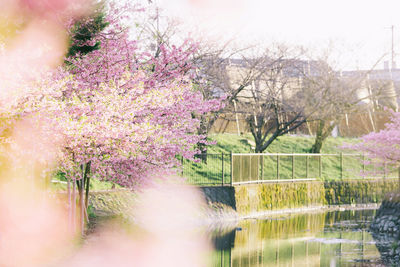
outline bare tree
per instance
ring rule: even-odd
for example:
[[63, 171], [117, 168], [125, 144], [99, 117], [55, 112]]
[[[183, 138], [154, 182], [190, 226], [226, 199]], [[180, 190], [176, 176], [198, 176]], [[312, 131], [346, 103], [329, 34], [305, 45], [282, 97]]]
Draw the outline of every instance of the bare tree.
[[313, 153], [320, 153], [323, 144], [327, 137], [330, 136], [333, 130], [339, 123], [342, 118], [347, 112], [351, 112], [355, 108], [354, 97], [356, 91], [361, 89], [362, 79], [358, 78], [353, 81], [342, 79], [338, 73], [331, 68], [324, 60], [314, 61], [315, 72], [304, 76], [304, 91], [309, 93], [305, 95], [305, 100], [307, 105], [312, 106], [316, 105], [320, 107], [308, 120], [308, 123], [313, 122], [315, 126], [315, 140], [310, 152]]
[[[372, 70], [362, 72], [358, 72], [351, 75], [343, 76], [341, 72], [333, 70], [325, 60], [314, 61], [314, 72], [304, 76], [304, 82], [303, 84], [305, 92], [311, 92], [311, 94], [307, 94], [305, 99], [308, 106], [316, 106], [321, 107], [308, 120], [308, 122], [313, 122], [315, 126], [315, 138], [314, 143], [311, 149], [311, 153], [320, 153], [324, 142], [331, 134], [334, 129], [345, 119], [347, 120], [349, 114], [365, 114], [370, 120], [373, 126], [372, 112], [384, 105], [389, 106], [390, 99], [388, 99], [388, 85], [390, 88], [390, 81], [370, 81], [369, 74]], [[394, 110], [397, 106], [397, 102], [395, 108], [392, 104]]]
[[[276, 111], [274, 117], [279, 117], [279, 124], [276, 134], [281, 135], [293, 130], [304, 123], [305, 118], [302, 114], [292, 115], [296, 113], [290, 103], [290, 90], [278, 89], [279, 85], [285, 87], [288, 81], [282, 73], [283, 70], [288, 71], [287, 64], [296, 63], [284, 59], [287, 55], [289, 49], [277, 45], [270, 49], [263, 50], [257, 45], [236, 48], [232, 40], [222, 44], [206, 42], [201, 42], [196, 54], [192, 59], [196, 69], [193, 81], [196, 90], [200, 91], [206, 100], [219, 99], [223, 101], [220, 109], [199, 117], [201, 124], [198, 133], [207, 136], [215, 123], [222, 114], [247, 113], [242, 110], [246, 105], [244, 101], [249, 90], [262, 81], [270, 88], [275, 87], [269, 91], [269, 100], [274, 93], [278, 97], [279, 93], [285, 92], [284, 106], [281, 98], [275, 101]], [[156, 56], [161, 45], [172, 45], [178, 38], [180, 25], [162, 16], [159, 9], [155, 8], [154, 17], [141, 26], [139, 33], [149, 39], [149, 44]], [[207, 151], [207, 145], [202, 143], [197, 146], [204, 155]], [[270, 79], [273, 75], [275, 79], [280, 79], [280, 84], [274, 82]], [[262, 125], [273, 125], [266, 122]], [[267, 73], [272, 76], [267, 79]], [[263, 119], [259, 118], [260, 124]], [[257, 128], [259, 124], [253, 125]]]
[[266, 51], [263, 56], [264, 60], [262, 69], [263, 71], [259, 78], [253, 82], [251, 87], [242, 94], [239, 98], [241, 112], [244, 113], [247, 122], [255, 142], [255, 152], [260, 153], [266, 150], [269, 145], [277, 138], [293, 131], [305, 123], [315, 112], [320, 104], [311, 107], [307, 105], [306, 95], [312, 92], [304, 90], [302, 75], [308, 63], [299, 59], [302, 51], [292, 51], [288, 47], [278, 46], [275, 49]]
[[229, 112], [234, 114], [235, 104], [238, 100], [238, 96], [247, 88], [249, 88], [255, 81], [259, 80], [265, 71], [266, 59], [262, 57], [258, 58], [250, 58], [245, 56], [246, 53], [255, 47], [235, 48], [231, 48], [229, 42], [221, 47], [213, 46], [207, 50], [209, 51], [201, 50], [197, 59], [196, 59], [199, 70], [197, 74], [197, 82], [198, 88], [206, 99], [218, 98], [222, 99], [223, 104], [219, 110], [207, 115], [202, 118], [202, 134], [208, 134], [214, 124], [221, 114]]

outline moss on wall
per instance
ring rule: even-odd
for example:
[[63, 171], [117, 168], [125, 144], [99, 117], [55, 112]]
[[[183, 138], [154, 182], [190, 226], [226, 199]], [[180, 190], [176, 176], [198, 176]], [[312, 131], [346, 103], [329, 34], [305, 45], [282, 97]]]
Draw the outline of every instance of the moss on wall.
[[399, 187], [399, 183], [398, 179], [382, 179], [380, 180], [348, 180], [325, 182], [308, 182], [290, 183], [292, 182], [273, 184], [256, 184], [235, 186], [236, 209], [239, 214], [246, 214], [271, 210], [296, 208], [308, 206], [336, 205], [351, 204], [379, 203], [383, 200], [385, 195]]
[[258, 198], [256, 199], [252, 199], [252, 201], [250, 201], [250, 200], [247, 188], [250, 186], [238, 186], [236, 187], [235, 188], [236, 208], [236, 209], [238, 213], [243, 214], [248, 214], [251, 210], [250, 205], [251, 207], [251, 202], [258, 202]]
[[268, 210], [295, 208], [305, 206], [317, 206], [325, 204], [325, 197], [324, 184], [321, 182], [303, 182], [301, 183], [290, 183], [268, 184], [242, 185], [235, 187], [235, 194], [237, 211], [241, 214], [248, 214], [251, 212], [260, 212]]
[[[236, 203], [236, 211], [241, 215], [271, 210], [295, 208], [310, 206], [353, 204], [372, 203], [378, 203], [382, 202], [386, 194], [399, 188], [399, 179], [382, 179], [380, 180], [350, 180], [323, 182], [316, 181], [292, 183], [293, 182], [256, 184], [235, 186], [232, 193], [232, 188], [222, 187], [219, 191], [217, 187], [209, 188], [203, 188], [203, 193], [207, 190], [211, 192], [205, 195], [207, 200], [212, 203], [217, 202], [226, 204], [234, 209]], [[109, 192], [91, 192], [89, 202], [95, 214], [100, 215], [111, 215], [122, 214], [127, 215], [134, 203], [135, 195], [129, 191], [119, 190]]]
[[325, 196], [327, 204], [332, 205], [352, 204], [369, 203], [380, 203], [384, 198], [385, 194], [397, 189], [399, 186], [399, 179], [380, 179], [378, 180], [351, 180], [335, 181], [325, 182]]

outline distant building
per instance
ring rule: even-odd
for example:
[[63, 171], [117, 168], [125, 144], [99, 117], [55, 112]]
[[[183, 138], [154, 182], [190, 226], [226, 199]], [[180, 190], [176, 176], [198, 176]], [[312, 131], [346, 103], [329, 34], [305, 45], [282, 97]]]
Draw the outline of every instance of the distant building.
[[[336, 73], [332, 70], [337, 79], [353, 81], [352, 86], [357, 86], [357, 88], [347, 88], [354, 91], [354, 102], [366, 107], [359, 109], [364, 111], [355, 115], [347, 114], [344, 120], [339, 126], [337, 130], [339, 135], [346, 136], [359, 136], [375, 130], [381, 129], [388, 120], [387, 112], [383, 112], [383, 106], [397, 111], [400, 103], [400, 69], [392, 69], [388, 69], [364, 71], [359, 70], [338, 72]], [[305, 76], [316, 77], [323, 75], [320, 68], [322, 62], [292, 59], [283, 59], [282, 63], [289, 67], [283, 67], [279, 75], [284, 85], [284, 89], [278, 94], [283, 103], [294, 96], [299, 96], [303, 86], [307, 86]], [[248, 131], [245, 119], [241, 114], [240, 107], [235, 104], [226, 111], [216, 123], [212, 129], [216, 132], [230, 132], [235, 133]], [[257, 59], [245, 61], [241, 59], [231, 59], [225, 62], [220, 66], [224, 73], [226, 81], [231, 87], [238, 86], [250, 68], [258, 65], [253, 64]], [[268, 79], [268, 75], [259, 75], [259, 78], [254, 80], [238, 95], [237, 99], [243, 104], [248, 105], [252, 104], [252, 94], [265, 92], [266, 88], [263, 79]], [[224, 90], [216, 87], [214, 91], [214, 95], [221, 95]], [[310, 128], [307, 129], [303, 127], [298, 130], [306, 134], [310, 133]], [[266, 59], [262, 64], [269, 64], [270, 60]], [[264, 66], [261, 65], [255, 68], [261, 68]]]
[[387, 107], [397, 111], [400, 103], [400, 69], [394, 69], [384, 68], [386, 69], [368, 70], [370, 71], [364, 70], [346, 71], [342, 72], [343, 77], [350, 77], [363, 76], [369, 85], [369, 90], [368, 94], [374, 96], [376, 102], [373, 104], [377, 105]]

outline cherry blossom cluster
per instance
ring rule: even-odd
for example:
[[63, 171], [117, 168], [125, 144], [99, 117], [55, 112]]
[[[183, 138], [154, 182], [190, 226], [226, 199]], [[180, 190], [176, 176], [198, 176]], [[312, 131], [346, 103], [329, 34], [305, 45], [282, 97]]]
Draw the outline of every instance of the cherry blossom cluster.
[[205, 101], [201, 93], [194, 90], [191, 80], [191, 74], [195, 71], [190, 58], [196, 50], [196, 44], [188, 40], [178, 47], [160, 45], [160, 53], [154, 55], [138, 49], [138, 40], [131, 40], [127, 28], [120, 22], [121, 13], [131, 9], [110, 6], [107, 18], [109, 25], [105, 30], [94, 37], [93, 41], [102, 43], [100, 48], [86, 55], [79, 55], [66, 59], [70, 63], [48, 74], [40, 81], [35, 84], [35, 89], [22, 99], [14, 109], [14, 115], [31, 117], [41, 121], [46, 121], [46, 127], [41, 126], [42, 134], [55, 142], [59, 148], [57, 155], [59, 169], [72, 179], [80, 179], [80, 165], [91, 162], [93, 175], [100, 179], [109, 180], [128, 187], [144, 183], [149, 175], [156, 172], [170, 170], [178, 166], [177, 155], [191, 159], [197, 151], [194, 144], [205, 141], [205, 137], [196, 134], [199, 123], [199, 116], [221, 107], [219, 99]]
[[371, 159], [370, 163], [372, 162], [376, 165], [382, 166], [387, 165], [398, 166], [400, 161], [400, 113], [398, 112], [391, 111], [391, 121], [385, 125], [385, 129], [378, 132], [372, 132], [362, 137], [362, 141], [359, 143], [351, 146], [352, 149], [355, 149], [363, 152]]

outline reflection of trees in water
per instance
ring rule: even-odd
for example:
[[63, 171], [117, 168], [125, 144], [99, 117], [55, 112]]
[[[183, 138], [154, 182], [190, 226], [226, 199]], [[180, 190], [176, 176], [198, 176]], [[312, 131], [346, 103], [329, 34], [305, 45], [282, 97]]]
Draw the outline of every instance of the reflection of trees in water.
[[[349, 211], [335, 212], [328, 212], [326, 215], [326, 224], [325, 231], [330, 231], [334, 235], [338, 236], [338, 231], [340, 231], [340, 238], [355, 240], [361, 240], [357, 237], [361, 234], [356, 230], [363, 230], [362, 234], [362, 243], [375, 241], [375, 245], [381, 256], [381, 260], [383, 264], [391, 266], [397, 266], [398, 262], [393, 262], [393, 256], [388, 256], [395, 238], [393, 234], [378, 233], [370, 231], [369, 224], [373, 219], [376, 213], [376, 210], [359, 210], [361, 211], [347, 210]], [[353, 244], [346, 244], [344, 245], [340, 244], [339, 249], [339, 256], [342, 250], [350, 250], [352, 246], [356, 246]], [[364, 254], [363, 250], [362, 258], [368, 257], [368, 253]], [[360, 249], [364, 250], [366, 246], [362, 245]], [[365, 236], [367, 236], [367, 240], [363, 240]], [[343, 234], [344, 230], [348, 232]], [[365, 230], [367, 234], [363, 234]]]
[[224, 266], [230, 267], [232, 262], [232, 255], [231, 251], [234, 246], [235, 238], [236, 234], [236, 230], [232, 230], [234, 231], [230, 231], [218, 234], [219, 233], [215, 233], [212, 237], [212, 243], [214, 246], [216, 251], [214, 253], [212, 261], [213, 261], [211, 266], [216, 267], [226, 267]]
[[220, 235], [216, 234], [217, 235], [212, 236], [212, 244], [213, 244], [215, 249], [220, 250], [228, 250], [234, 247], [235, 238], [236, 234], [236, 230], [232, 230], [224, 233]]
[[328, 231], [324, 232], [323, 237], [324, 241], [321, 247], [321, 266], [330, 266], [334, 263], [336, 264], [332, 266], [379, 266], [378, 263], [380, 255], [373, 242], [372, 236], [365, 230], [361, 228], [357, 229], [353, 226], [347, 229], [344, 225], [342, 229], [337, 227]]
[[[213, 266], [250, 266], [330, 266], [366, 266], [375, 266], [379, 254], [373, 243], [372, 236], [366, 231], [368, 223], [375, 213], [374, 209], [367, 211], [341, 211], [322, 213], [297, 215], [266, 220], [249, 220], [241, 222], [242, 230], [228, 233], [215, 240], [215, 246], [222, 249], [216, 255]], [[338, 241], [330, 243], [334, 240]]]
[[343, 264], [346, 266], [378, 266], [379, 255], [378, 251], [373, 243], [373, 239], [371, 235], [368, 231], [370, 223], [376, 214], [376, 210], [347, 210], [345, 211], [335, 211], [326, 213], [325, 220], [324, 238], [331, 240], [338, 240], [336, 242], [325, 244], [322, 247], [321, 253], [326, 256], [321, 258], [321, 266], [329, 266], [333, 260], [336, 264]]
[[[325, 222], [324, 213], [315, 213], [313, 214], [303, 214], [295, 215], [287, 217], [276, 218], [267, 220], [247, 221], [242, 224], [244, 229], [249, 228], [251, 223], [254, 230], [251, 231], [257, 235], [251, 239], [286, 239], [296, 237], [314, 236], [317, 233], [323, 230]], [[246, 238], [244, 235], [242, 241], [242, 237], [239, 233], [235, 245], [239, 245], [243, 242], [246, 242]]]
[[311, 266], [320, 261], [320, 245], [317, 243], [308, 243], [304, 241], [315, 237], [317, 233], [323, 231], [325, 216], [322, 212], [312, 214], [300, 214], [287, 217], [279, 217], [267, 220], [254, 220], [244, 221], [241, 225], [243, 230], [236, 233], [235, 246], [232, 251], [232, 266], [264, 266], [284, 264], [303, 266]]
[[350, 228], [363, 229], [368, 230], [368, 222], [372, 220], [376, 213], [376, 210], [348, 210], [339, 212], [337, 211], [327, 212], [325, 216], [325, 224], [327, 227]]

